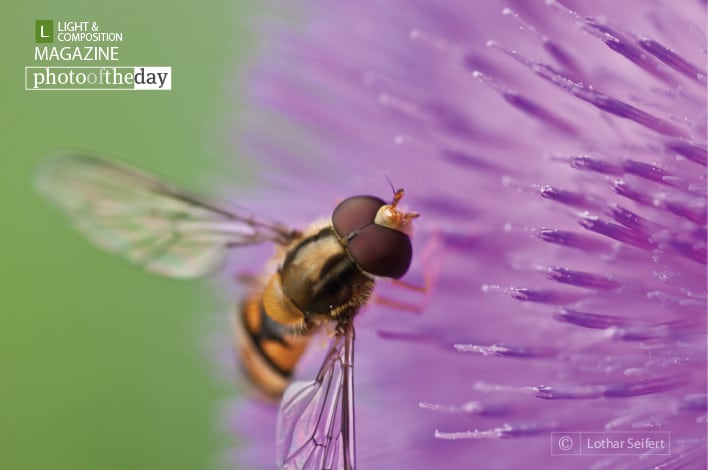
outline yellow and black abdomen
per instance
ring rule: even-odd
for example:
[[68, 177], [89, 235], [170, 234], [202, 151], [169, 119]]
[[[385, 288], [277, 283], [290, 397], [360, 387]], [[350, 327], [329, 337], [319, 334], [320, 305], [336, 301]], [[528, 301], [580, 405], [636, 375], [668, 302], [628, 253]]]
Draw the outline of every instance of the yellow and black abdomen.
[[309, 341], [311, 335], [297, 333], [289, 327], [276, 322], [267, 313], [264, 304], [264, 296], [259, 294], [250, 296], [242, 305], [240, 310], [236, 315], [234, 328], [242, 369], [246, 377], [253, 386], [269, 398], [277, 399], [281, 396], [288, 384], [293, 370]]

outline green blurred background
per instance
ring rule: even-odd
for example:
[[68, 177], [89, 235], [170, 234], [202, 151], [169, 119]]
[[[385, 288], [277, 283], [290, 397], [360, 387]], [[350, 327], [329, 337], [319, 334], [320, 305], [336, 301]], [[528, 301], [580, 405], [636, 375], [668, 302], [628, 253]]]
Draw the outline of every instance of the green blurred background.
[[[223, 403], [234, 392], [228, 380], [220, 379], [209, 357], [208, 339], [222, 327], [229, 300], [209, 295], [208, 283], [161, 279], [93, 249], [72, 231], [60, 215], [38, 199], [31, 186], [31, 175], [42, 157], [57, 150], [80, 149], [118, 157], [156, 171], [194, 188], [208, 188], [209, 174], [239, 173], [233, 167], [248, 166], [247, 158], [235, 155], [230, 143], [237, 97], [243, 85], [238, 76], [255, 45], [253, 2], [216, 0], [169, 5], [154, 1], [95, 2], [86, 0], [7, 2], [2, 7], [2, 153], [0, 173], [2, 197], [2, 310], [0, 317], [0, 469], [20, 470], [31, 469], [183, 469], [218, 468], [225, 449], [234, 444], [223, 428]], [[35, 19], [99, 21], [103, 31], [123, 31], [124, 41], [120, 48], [121, 65], [170, 65], [173, 71], [172, 92], [80, 91], [23, 91], [23, 66], [33, 65]]]

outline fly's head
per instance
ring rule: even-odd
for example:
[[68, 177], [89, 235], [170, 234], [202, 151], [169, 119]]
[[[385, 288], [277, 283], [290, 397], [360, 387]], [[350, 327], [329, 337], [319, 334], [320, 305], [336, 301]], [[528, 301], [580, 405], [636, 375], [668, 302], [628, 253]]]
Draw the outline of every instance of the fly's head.
[[364, 271], [372, 275], [398, 279], [407, 272], [412, 260], [412, 247], [410, 239], [413, 219], [420, 215], [415, 212], [402, 212], [398, 206], [404, 194], [404, 189], [398, 189], [394, 194], [392, 202], [388, 204], [380, 198], [372, 196], [355, 196], [342, 201], [335, 209], [332, 215], [332, 226], [354, 262]]

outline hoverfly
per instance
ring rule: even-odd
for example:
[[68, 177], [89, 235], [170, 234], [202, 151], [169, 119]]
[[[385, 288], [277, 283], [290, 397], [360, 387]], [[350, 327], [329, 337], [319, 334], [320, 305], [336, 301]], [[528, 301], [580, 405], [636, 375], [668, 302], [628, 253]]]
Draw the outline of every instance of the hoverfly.
[[[316, 224], [304, 231], [295, 230], [207, 200], [147, 173], [117, 162], [90, 156], [64, 155], [50, 160], [42, 167], [37, 180], [40, 192], [69, 215], [78, 230], [98, 246], [158, 274], [179, 278], [191, 278], [211, 273], [220, 267], [230, 249], [267, 242], [275, 243], [277, 268], [243, 303], [235, 321], [235, 328], [245, 374], [255, 388], [271, 398], [282, 398], [279, 410], [276, 437], [278, 467], [288, 469], [354, 469], [356, 460], [353, 386], [354, 316], [370, 299], [376, 277], [400, 279], [407, 271], [413, 258], [410, 237], [411, 220], [419, 215], [414, 212], [402, 212], [398, 205], [405, 192], [401, 189], [395, 191], [390, 205], [377, 197], [362, 195], [348, 198], [337, 205], [328, 222]], [[322, 365], [313, 382], [289, 382], [290, 375], [313, 333], [328, 324], [334, 326], [334, 334]]]

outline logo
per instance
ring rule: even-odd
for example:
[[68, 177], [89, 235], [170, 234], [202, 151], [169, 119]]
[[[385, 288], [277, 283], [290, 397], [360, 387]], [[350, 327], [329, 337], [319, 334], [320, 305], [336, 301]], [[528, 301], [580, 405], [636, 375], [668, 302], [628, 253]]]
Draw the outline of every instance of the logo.
[[26, 66], [24, 74], [25, 90], [31, 91], [50, 90], [151, 90], [165, 91], [172, 89], [172, 70], [170, 66], [158, 66], [124, 65], [120, 63], [125, 59], [122, 49], [124, 39], [122, 31], [106, 30], [98, 22], [85, 19], [36, 19], [35, 24], [35, 39], [33, 49], [33, 63]]
[[35, 43], [54, 43], [54, 24], [53, 20], [35, 20]]

